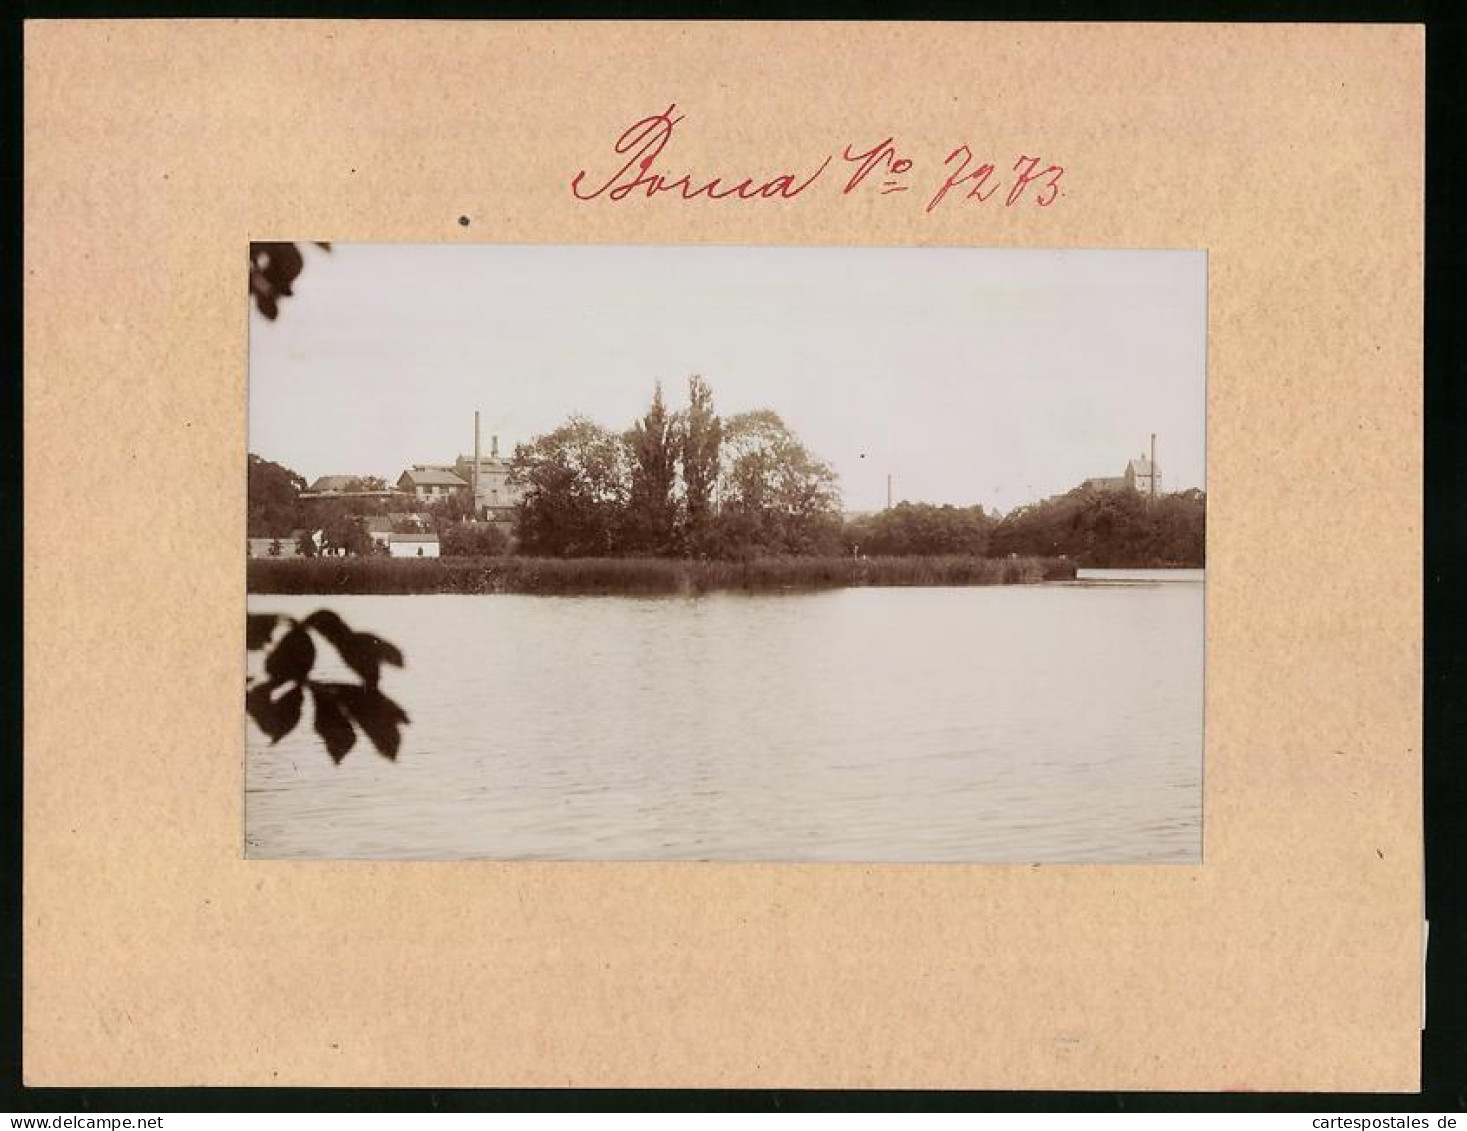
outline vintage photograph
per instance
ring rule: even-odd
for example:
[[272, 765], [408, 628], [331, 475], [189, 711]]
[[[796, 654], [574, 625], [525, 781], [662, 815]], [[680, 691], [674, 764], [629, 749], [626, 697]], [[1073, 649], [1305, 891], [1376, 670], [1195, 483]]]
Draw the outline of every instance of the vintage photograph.
[[1207, 258], [1204, 251], [829, 247], [367, 245], [259, 242], [250, 248], [244, 852], [249, 858], [916, 863], [1198, 863], [1202, 857]]

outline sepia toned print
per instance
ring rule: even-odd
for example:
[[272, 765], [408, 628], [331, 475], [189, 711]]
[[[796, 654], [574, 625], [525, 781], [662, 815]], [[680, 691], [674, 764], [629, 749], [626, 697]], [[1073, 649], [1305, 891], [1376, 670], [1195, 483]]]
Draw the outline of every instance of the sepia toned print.
[[1161, 863], [1201, 859], [1206, 257], [1201, 252], [936, 249], [410, 246], [256, 244], [251, 251], [246, 854], [282, 858]]

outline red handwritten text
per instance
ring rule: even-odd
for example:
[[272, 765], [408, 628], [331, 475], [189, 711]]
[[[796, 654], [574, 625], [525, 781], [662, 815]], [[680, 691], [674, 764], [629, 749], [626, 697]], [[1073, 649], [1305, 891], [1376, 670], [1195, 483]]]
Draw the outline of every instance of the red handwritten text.
[[873, 169], [884, 163], [887, 172], [893, 175], [882, 182], [881, 194], [885, 195], [893, 192], [906, 191], [911, 186], [901, 185], [895, 178], [912, 170], [913, 163], [910, 159], [898, 156], [893, 144], [893, 139], [889, 136], [886, 140], [859, 154], [852, 153], [852, 146], [846, 146], [843, 156], [847, 162], [859, 163], [856, 171], [842, 190], [844, 196], [854, 191]]
[[[930, 213], [950, 198], [987, 203], [1006, 210], [1026, 202], [1047, 209], [1060, 198], [1064, 167], [1024, 153], [1013, 162], [980, 159], [966, 143], [951, 150], [941, 164], [941, 183], [932, 191], [935, 176], [919, 176], [916, 160], [902, 151], [893, 134], [871, 146], [846, 145], [840, 155], [850, 172], [839, 193], [846, 197], [861, 191], [882, 196], [906, 192], [925, 181], [929, 192], [924, 211]], [[645, 117], [627, 127], [613, 145], [612, 171], [595, 174], [583, 168], [569, 181], [573, 195], [584, 202], [604, 198], [618, 203], [633, 195], [651, 198], [668, 193], [682, 200], [792, 200], [816, 185], [835, 159], [833, 153], [809, 164], [808, 171], [761, 175], [704, 177], [686, 171], [679, 176], [654, 168], [671, 142], [676, 128], [685, 118], [672, 103], [664, 112]]]
[[616, 202], [639, 190], [650, 198], [662, 193], [678, 193], [684, 200], [705, 196], [711, 200], [769, 198], [792, 199], [806, 190], [819, 178], [831, 161], [829, 156], [802, 181], [793, 173], [783, 173], [760, 181], [750, 175], [725, 186], [725, 177], [699, 178], [697, 188], [691, 172], [671, 180], [667, 174], [653, 172], [652, 165], [672, 137], [674, 128], [685, 116], [673, 117], [674, 103], [665, 112], [637, 121], [625, 131], [615, 144], [615, 153], [625, 161], [618, 170], [588, 191], [582, 191], [589, 174], [583, 169], [572, 179], [571, 189], [578, 199], [591, 200], [604, 195]]
[[[1002, 188], [1002, 179], [995, 179], [996, 166], [989, 162], [980, 163], [970, 170], [975, 158], [968, 146], [961, 145], [950, 153], [944, 162], [945, 169], [957, 162], [925, 208], [928, 213], [938, 206], [951, 190], [971, 185], [963, 199], [975, 199], [984, 204]], [[1017, 176], [1002, 200], [1004, 207], [1012, 207], [1021, 201], [1030, 185], [1041, 180], [1043, 185], [1034, 195], [1034, 203], [1044, 208], [1052, 205], [1059, 195], [1059, 180], [1065, 170], [1059, 165], [1049, 165], [1040, 169], [1040, 158], [1021, 155], [1011, 169]]]

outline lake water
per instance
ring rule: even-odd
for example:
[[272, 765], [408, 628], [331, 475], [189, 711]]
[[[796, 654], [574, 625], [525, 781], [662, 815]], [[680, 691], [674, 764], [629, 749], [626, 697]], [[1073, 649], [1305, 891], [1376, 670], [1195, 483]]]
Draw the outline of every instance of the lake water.
[[382, 686], [413, 718], [396, 763], [380, 757], [364, 739], [336, 766], [310, 728], [310, 706], [298, 730], [273, 747], [247, 722], [246, 852], [254, 858], [311, 858], [928, 862], [1197, 862], [1201, 849], [1204, 586], [1201, 571], [1163, 571], [1165, 580], [1114, 571], [1090, 571], [1076, 583], [973, 588], [869, 588], [780, 595], [720, 594], [697, 598], [477, 596], [250, 596], [250, 609], [303, 615], [323, 606], [399, 645], [407, 667], [387, 670]]

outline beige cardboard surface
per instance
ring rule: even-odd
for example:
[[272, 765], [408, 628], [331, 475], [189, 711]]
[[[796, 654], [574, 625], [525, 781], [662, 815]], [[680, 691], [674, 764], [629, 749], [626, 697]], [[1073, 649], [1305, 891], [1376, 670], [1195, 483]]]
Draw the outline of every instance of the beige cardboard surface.
[[[1423, 30], [1389, 26], [399, 24], [33, 21], [26, 33], [25, 552], [25, 1079], [32, 1085], [230, 1084], [917, 1087], [1415, 1090], [1421, 1002], [1420, 691]], [[1204, 863], [1198, 867], [929, 867], [245, 862], [242, 847], [246, 244], [252, 239], [454, 242], [685, 242], [1205, 248], [1209, 255], [1209, 539]], [[1052, 206], [949, 200], [927, 214], [922, 193], [841, 192], [832, 178], [793, 200], [574, 199], [569, 180], [579, 169], [610, 170], [611, 145], [628, 125], [675, 102], [686, 117], [656, 168], [763, 180], [893, 136], [929, 195], [956, 145], [1004, 162], [1036, 153], [1066, 170]]]

